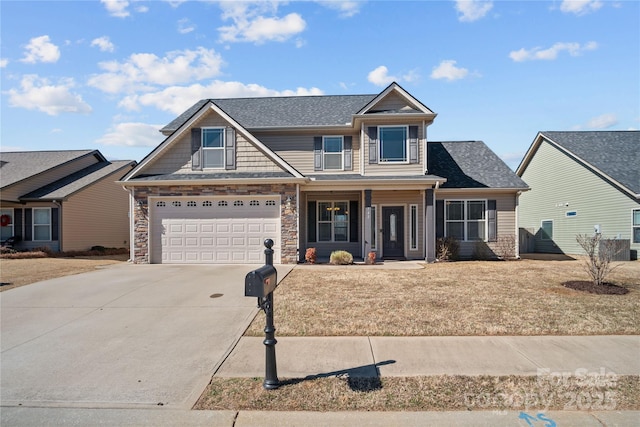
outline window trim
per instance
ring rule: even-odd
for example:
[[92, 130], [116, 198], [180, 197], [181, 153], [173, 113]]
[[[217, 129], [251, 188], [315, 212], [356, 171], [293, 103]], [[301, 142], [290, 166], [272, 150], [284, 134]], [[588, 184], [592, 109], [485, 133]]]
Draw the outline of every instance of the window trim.
[[418, 204], [409, 204], [409, 224], [410, 228], [409, 243], [409, 250], [414, 251], [418, 250], [419, 243], [418, 242]]
[[[52, 218], [51, 207], [33, 207], [32, 210], [31, 229], [32, 227], [32, 242], [48, 242], [52, 241]], [[44, 210], [48, 211], [48, 224], [36, 224], [36, 210]], [[36, 227], [43, 227], [48, 226], [48, 239], [44, 240], [40, 240], [36, 239]]]
[[631, 227], [632, 225], [631, 232], [631, 243], [634, 244], [639, 244], [640, 242], [640, 238], [637, 242], [635, 239], [635, 233], [636, 229], [640, 229], [640, 223], [639, 221], [637, 225], [634, 221], [635, 220], [635, 216], [636, 210], [640, 216], [640, 208], [634, 208], [632, 210]]
[[[448, 237], [448, 229], [447, 225], [449, 222], [454, 223], [463, 223], [463, 239], [459, 241], [468, 242], [488, 242], [488, 230], [489, 226], [488, 217], [488, 199], [444, 199], [444, 235]], [[484, 218], [481, 220], [472, 220], [468, 219], [468, 208], [469, 202], [482, 202], [484, 205]], [[463, 220], [448, 220], [448, 207], [450, 202], [463, 202]], [[468, 232], [468, 223], [478, 223], [483, 221], [484, 225], [484, 230], [482, 239], [469, 239]]]
[[[316, 242], [323, 243], [350, 243], [350, 214], [349, 212], [350, 200], [316, 200]], [[346, 210], [345, 210], [347, 217], [346, 221], [338, 221], [346, 224], [346, 240], [335, 240], [335, 227], [336, 223], [335, 218], [335, 205], [338, 203], [342, 203], [346, 204]], [[323, 203], [329, 203], [332, 209], [330, 221], [321, 221], [321, 214], [320, 205]], [[331, 240], [321, 240], [320, 224], [331, 224]]]
[[[547, 241], [551, 241], [553, 240], [553, 236], [554, 222], [551, 218], [546, 220], [541, 220], [540, 227], [541, 232], [540, 239], [541, 240]], [[551, 225], [551, 232], [550, 236], [545, 230], [544, 227], [544, 223], [550, 223]]]
[[[201, 138], [202, 160], [202, 169], [223, 170], [226, 168], [226, 147], [227, 143], [226, 138], [226, 128], [219, 126], [211, 126], [207, 127], [201, 127]], [[207, 130], [220, 130], [222, 137], [222, 147], [205, 147], [204, 144], [205, 135]], [[222, 161], [221, 166], [207, 166], [205, 152], [207, 151], [222, 151]]]
[[[322, 138], [322, 169], [330, 171], [344, 171], [344, 160], [345, 156], [344, 137], [343, 135], [323, 135]], [[325, 151], [325, 142], [327, 138], [339, 138], [341, 141], [341, 150], [338, 152], [329, 152]], [[326, 156], [327, 154], [332, 155], [340, 155], [340, 159], [341, 159], [339, 168], [327, 168]]]
[[[410, 164], [410, 156], [409, 152], [410, 148], [409, 139], [409, 125], [381, 125], [377, 127], [378, 154], [378, 164]], [[404, 160], [384, 160], [382, 155], [383, 151], [383, 142], [381, 136], [381, 128], [404, 128], [405, 132], [404, 151]]]

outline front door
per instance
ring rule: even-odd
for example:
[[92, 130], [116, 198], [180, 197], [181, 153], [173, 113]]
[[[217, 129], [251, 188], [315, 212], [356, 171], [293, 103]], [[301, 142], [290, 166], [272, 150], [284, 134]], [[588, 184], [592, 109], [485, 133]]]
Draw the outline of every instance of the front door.
[[404, 226], [403, 222], [404, 214], [404, 208], [401, 206], [395, 206], [391, 207], [382, 207], [383, 233], [383, 257], [387, 259], [398, 259], [404, 257]]

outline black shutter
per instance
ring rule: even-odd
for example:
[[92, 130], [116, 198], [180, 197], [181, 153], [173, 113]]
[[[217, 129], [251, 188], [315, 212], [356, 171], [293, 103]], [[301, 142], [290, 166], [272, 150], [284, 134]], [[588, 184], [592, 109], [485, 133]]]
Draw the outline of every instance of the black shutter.
[[16, 238], [16, 242], [22, 240], [23, 233], [22, 232], [22, 209], [14, 209], [14, 215], [13, 219], [14, 227], [14, 237]]
[[202, 164], [201, 141], [201, 128], [191, 128], [191, 146], [192, 166], [192, 170], [202, 170]]
[[226, 127], [225, 144], [225, 170], [236, 170], [236, 134], [235, 129], [231, 127]]
[[409, 159], [410, 163], [418, 163], [419, 144], [418, 143], [418, 126], [409, 126]]
[[322, 154], [322, 138], [321, 136], [318, 136], [314, 137], [314, 170], [319, 171], [323, 169]]
[[309, 201], [307, 204], [307, 216], [308, 220], [307, 225], [307, 242], [316, 242], [317, 238], [316, 237], [316, 219], [317, 221], [316, 203], [315, 201]]
[[32, 209], [30, 208], [25, 208], [25, 233], [24, 240], [27, 241], [32, 241]]
[[369, 164], [374, 164], [378, 163], [377, 136], [377, 127], [373, 126], [367, 128], [367, 133], [369, 140]]
[[344, 169], [347, 170], [353, 170], [353, 166], [352, 143], [352, 136], [344, 136]]
[[488, 213], [488, 241], [492, 242], [497, 241], [497, 219], [496, 204], [496, 200], [488, 200], [488, 207], [487, 205]]
[[349, 211], [350, 233], [350, 242], [359, 242], [359, 232], [358, 227], [359, 221], [358, 200], [353, 200], [349, 202]]
[[445, 236], [444, 217], [444, 200], [436, 200], [436, 238], [440, 238]]
[[51, 211], [51, 240], [54, 241], [58, 241], [59, 239], [59, 208], [52, 208]]

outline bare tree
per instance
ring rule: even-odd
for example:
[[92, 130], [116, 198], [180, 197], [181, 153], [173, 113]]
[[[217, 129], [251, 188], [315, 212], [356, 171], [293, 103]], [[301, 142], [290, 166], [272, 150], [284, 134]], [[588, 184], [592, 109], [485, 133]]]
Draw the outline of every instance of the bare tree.
[[576, 236], [576, 240], [586, 253], [587, 257], [583, 264], [583, 266], [595, 285], [601, 285], [605, 283], [605, 279], [612, 271], [618, 267], [611, 264], [612, 260], [619, 251], [613, 239], [604, 239], [599, 232], [591, 236], [580, 234]]

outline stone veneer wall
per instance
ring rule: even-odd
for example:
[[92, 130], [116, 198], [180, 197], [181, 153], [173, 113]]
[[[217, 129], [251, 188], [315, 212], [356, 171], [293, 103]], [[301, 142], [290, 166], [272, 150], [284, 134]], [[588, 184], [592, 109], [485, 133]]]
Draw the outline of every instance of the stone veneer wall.
[[[154, 186], [137, 186], [133, 188], [135, 201], [134, 206], [134, 250], [133, 259], [136, 264], [150, 264], [149, 243], [149, 197], [196, 196], [257, 195], [270, 195], [277, 194], [281, 195], [281, 264], [297, 263], [298, 257], [298, 242], [297, 219], [295, 208], [296, 188], [295, 184], [255, 184], [250, 185], [218, 185], [206, 186], [198, 185]], [[289, 196], [292, 200], [291, 208], [287, 208], [285, 200]]]

